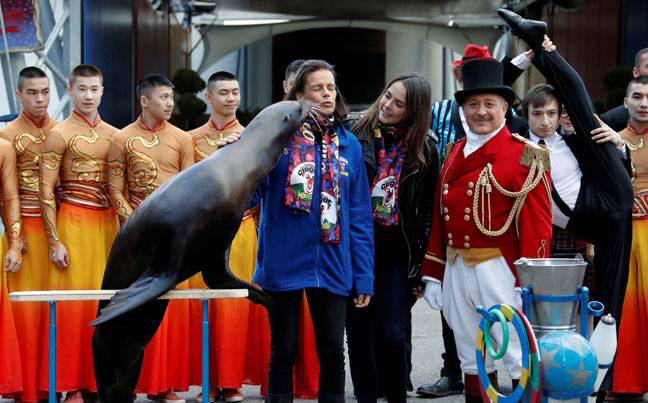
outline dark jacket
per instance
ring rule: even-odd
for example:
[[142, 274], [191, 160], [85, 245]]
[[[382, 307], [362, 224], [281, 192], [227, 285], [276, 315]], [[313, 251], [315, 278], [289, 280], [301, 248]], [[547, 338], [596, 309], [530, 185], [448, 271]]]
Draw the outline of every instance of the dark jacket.
[[[437, 138], [430, 129], [427, 136], [426, 151], [426, 158], [429, 163], [425, 166], [419, 162], [413, 165], [403, 167], [400, 177], [398, 192], [399, 224], [408, 247], [409, 255], [409, 277], [413, 279], [420, 278], [420, 268], [426, 248], [431, 226], [434, 192], [439, 173], [439, 155], [437, 149]], [[356, 136], [361, 145], [369, 184], [373, 184], [377, 169], [376, 156], [373, 143], [373, 138], [364, 133], [357, 133]], [[346, 123], [353, 127], [355, 120], [352, 116]]]
[[601, 117], [602, 120], [615, 131], [621, 131], [627, 127], [629, 119], [629, 115], [627, 110], [624, 105], [620, 105], [602, 114]]

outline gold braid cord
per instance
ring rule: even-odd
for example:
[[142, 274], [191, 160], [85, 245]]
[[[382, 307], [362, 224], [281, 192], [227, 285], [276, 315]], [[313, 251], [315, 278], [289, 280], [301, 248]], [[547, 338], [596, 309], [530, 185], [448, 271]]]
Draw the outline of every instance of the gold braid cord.
[[[476, 183], [473, 201], [473, 219], [479, 231], [485, 235], [493, 237], [499, 236], [505, 233], [509, 228], [514, 218], [518, 217], [524, 202], [528, 193], [532, 191], [544, 177], [546, 156], [542, 155], [542, 151], [529, 148], [532, 146], [526, 145], [522, 158], [522, 164], [529, 167], [529, 172], [520, 190], [516, 192], [505, 189], [498, 183], [492, 171], [492, 164], [488, 163], [484, 169], [480, 173]], [[491, 225], [491, 204], [490, 195], [493, 191], [493, 187], [501, 194], [507, 197], [515, 199], [512, 207], [505, 222], [501, 228], [497, 230], [492, 230]], [[487, 212], [488, 228], [484, 226], [486, 212]]]

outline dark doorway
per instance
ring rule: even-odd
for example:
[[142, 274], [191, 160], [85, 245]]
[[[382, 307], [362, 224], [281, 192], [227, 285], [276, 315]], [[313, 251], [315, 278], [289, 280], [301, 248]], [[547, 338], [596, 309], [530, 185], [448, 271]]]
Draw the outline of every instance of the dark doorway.
[[273, 69], [272, 76], [273, 100], [278, 102], [283, 96], [282, 83], [286, 66], [294, 59], [323, 59], [335, 66], [338, 77], [338, 84], [342, 93], [349, 103], [358, 107], [366, 106], [375, 100], [385, 83], [385, 31], [350, 28], [327, 28], [299, 31], [278, 35], [273, 38]]

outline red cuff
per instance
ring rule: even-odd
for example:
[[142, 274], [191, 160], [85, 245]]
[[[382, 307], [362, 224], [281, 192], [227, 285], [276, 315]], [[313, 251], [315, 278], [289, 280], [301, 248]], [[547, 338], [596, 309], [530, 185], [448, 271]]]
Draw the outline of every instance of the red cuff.
[[427, 276], [435, 278], [442, 282], [443, 280], [445, 268], [445, 262], [433, 256], [426, 254], [421, 267], [421, 273], [423, 276]]

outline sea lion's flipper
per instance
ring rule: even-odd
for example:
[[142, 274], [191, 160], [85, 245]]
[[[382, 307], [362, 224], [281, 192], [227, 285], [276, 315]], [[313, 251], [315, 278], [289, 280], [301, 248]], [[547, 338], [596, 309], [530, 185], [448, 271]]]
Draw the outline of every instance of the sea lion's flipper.
[[249, 292], [248, 299], [257, 304], [261, 304], [269, 310], [273, 308], [275, 304], [271, 297], [261, 290], [253, 285], [239, 279], [232, 274], [229, 267], [230, 247], [225, 251], [223, 260], [217, 259], [213, 262], [215, 266], [202, 270], [203, 279], [208, 287], [212, 289], [247, 289]]
[[153, 275], [152, 270], [148, 270], [128, 288], [118, 291], [111, 299], [108, 305], [101, 310], [99, 316], [89, 324], [95, 326], [101, 324], [110, 320], [162, 295], [174, 287], [174, 283], [175, 279], [171, 276], [167, 276]]
[[207, 286], [211, 289], [219, 289], [226, 288], [222, 285], [225, 274], [230, 274], [229, 264], [228, 266], [230, 251], [229, 246], [224, 253], [226, 259], [214, 259], [210, 263], [211, 265], [206, 267], [201, 270], [203, 280]]

